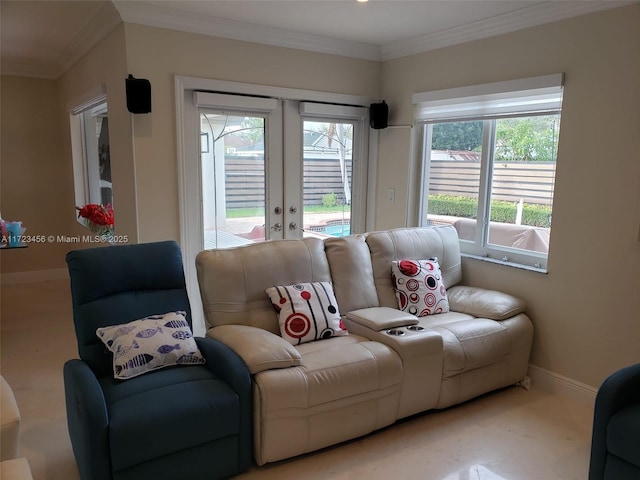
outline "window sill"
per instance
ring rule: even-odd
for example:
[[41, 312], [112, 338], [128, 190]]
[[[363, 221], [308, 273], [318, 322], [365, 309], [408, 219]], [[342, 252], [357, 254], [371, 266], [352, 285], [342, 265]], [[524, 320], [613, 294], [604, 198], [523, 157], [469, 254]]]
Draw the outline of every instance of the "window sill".
[[505, 266], [533, 272], [537, 273], [546, 274], [549, 272], [546, 268], [537, 268], [533, 266], [523, 264], [510, 261], [505, 261], [489, 257], [485, 257], [483, 256], [466, 253], [461, 253], [461, 257], [466, 258], [497, 264]]

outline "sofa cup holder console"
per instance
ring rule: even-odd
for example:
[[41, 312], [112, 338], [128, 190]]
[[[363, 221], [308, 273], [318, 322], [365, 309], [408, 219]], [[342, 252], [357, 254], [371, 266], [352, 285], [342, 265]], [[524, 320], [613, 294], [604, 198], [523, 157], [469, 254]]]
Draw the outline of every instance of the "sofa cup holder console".
[[393, 336], [401, 336], [405, 335], [405, 332], [399, 329], [395, 328], [394, 329], [390, 329], [386, 331], [387, 334]]
[[385, 333], [392, 336], [402, 336], [407, 333], [402, 329], [406, 329], [410, 332], [421, 332], [426, 331], [424, 327], [420, 325], [410, 325], [406, 326], [398, 327], [386, 330]]

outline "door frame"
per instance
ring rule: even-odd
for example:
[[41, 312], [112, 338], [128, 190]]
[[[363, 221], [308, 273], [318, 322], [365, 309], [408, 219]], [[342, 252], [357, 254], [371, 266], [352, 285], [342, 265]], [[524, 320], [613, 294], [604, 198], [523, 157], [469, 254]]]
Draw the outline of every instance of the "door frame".
[[[200, 169], [190, 168], [189, 159], [199, 159], [199, 135], [188, 139], [185, 132], [199, 132], [199, 112], [192, 95], [197, 91], [258, 96], [277, 99], [347, 105], [367, 107], [372, 103], [380, 100], [368, 97], [306, 90], [218, 80], [196, 77], [176, 75], [174, 81], [174, 87], [176, 114], [177, 172], [179, 201], [180, 243], [182, 251], [186, 284], [191, 306], [194, 336], [203, 336], [206, 332], [203, 310], [197, 278], [195, 259], [200, 250], [203, 236], [201, 216], [201, 188], [189, 188], [194, 185], [201, 185]], [[368, 157], [363, 168], [366, 178], [357, 179], [365, 186], [364, 203], [365, 218], [364, 225], [358, 226], [364, 231], [374, 229], [373, 220], [375, 216], [375, 196], [377, 180], [377, 151], [378, 131], [370, 128], [368, 138]], [[284, 138], [284, 149], [293, 148], [289, 143], [291, 139]]]

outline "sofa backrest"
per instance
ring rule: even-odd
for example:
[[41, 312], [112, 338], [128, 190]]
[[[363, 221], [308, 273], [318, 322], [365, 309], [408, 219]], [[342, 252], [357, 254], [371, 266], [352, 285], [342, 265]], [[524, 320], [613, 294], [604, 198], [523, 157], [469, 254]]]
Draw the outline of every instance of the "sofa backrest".
[[229, 324], [246, 325], [260, 328], [279, 334], [279, 328], [276, 314], [265, 291], [267, 288], [280, 285], [284, 286], [299, 283], [331, 281], [330, 270], [322, 240], [315, 238], [306, 238], [299, 240], [276, 240], [228, 249], [205, 250], [199, 253], [196, 258], [197, 273], [207, 328]]
[[186, 288], [181, 249], [175, 241], [160, 242], [102, 247], [71, 251], [66, 256], [70, 278], [74, 322], [80, 358], [99, 376], [113, 374], [113, 356], [96, 335], [96, 328], [125, 323], [153, 315], [182, 310], [187, 313], [187, 320], [191, 326], [190, 304]]
[[345, 314], [354, 310], [379, 306], [378, 298], [374, 281], [372, 264], [369, 249], [365, 241], [365, 235], [355, 234], [344, 237], [333, 237], [325, 239], [325, 251], [329, 262], [334, 290], [340, 313]]
[[370, 253], [373, 272], [373, 280], [377, 294], [379, 306], [397, 308], [397, 301], [391, 273], [391, 262], [395, 260], [408, 259], [420, 260], [437, 257], [443, 276], [443, 281], [446, 288], [450, 288], [460, 282], [462, 277], [460, 252], [458, 236], [456, 230], [453, 226], [441, 226], [443, 227], [404, 228], [368, 233], [365, 237]]

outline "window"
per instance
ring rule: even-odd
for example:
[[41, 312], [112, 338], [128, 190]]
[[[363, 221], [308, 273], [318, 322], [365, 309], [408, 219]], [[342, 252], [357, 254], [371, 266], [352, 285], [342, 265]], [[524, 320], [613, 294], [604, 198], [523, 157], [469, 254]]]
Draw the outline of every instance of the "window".
[[102, 92], [78, 106], [71, 109], [70, 121], [76, 207], [90, 203], [109, 205], [113, 204], [112, 179], [111, 172], [108, 113], [106, 95]]
[[524, 265], [546, 271], [551, 227], [556, 161], [561, 112], [563, 75], [558, 74], [513, 81], [414, 94], [419, 135], [422, 174], [421, 178], [418, 219], [420, 225], [452, 224], [458, 232], [462, 253], [512, 264]]

